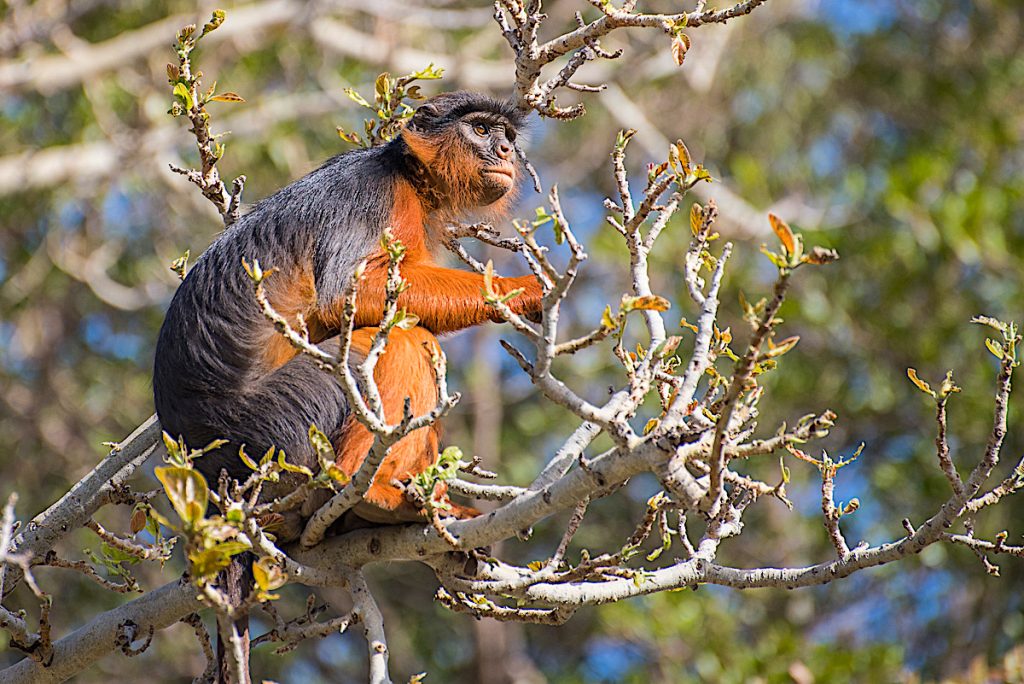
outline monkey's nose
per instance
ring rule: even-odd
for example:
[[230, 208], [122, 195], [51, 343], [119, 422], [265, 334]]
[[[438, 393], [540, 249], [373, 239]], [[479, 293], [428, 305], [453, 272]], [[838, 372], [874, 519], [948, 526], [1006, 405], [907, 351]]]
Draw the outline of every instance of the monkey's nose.
[[509, 144], [505, 142], [500, 142], [497, 144], [496, 151], [497, 155], [503, 160], [510, 161], [514, 158], [514, 148]]

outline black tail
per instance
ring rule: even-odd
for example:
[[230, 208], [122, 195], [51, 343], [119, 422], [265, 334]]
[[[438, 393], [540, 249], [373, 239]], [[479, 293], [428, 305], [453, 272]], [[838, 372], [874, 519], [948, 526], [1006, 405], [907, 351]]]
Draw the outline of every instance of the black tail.
[[[155, 384], [158, 414], [164, 429], [173, 436], [182, 436], [190, 448], [201, 447], [218, 438], [230, 440], [228, 444], [197, 459], [194, 465], [215, 491], [223, 469], [235, 480], [242, 480], [252, 472], [237, 457], [239, 447], [244, 444], [248, 454], [257, 460], [272, 445], [285, 451], [289, 462], [317, 470], [318, 464], [307, 434], [312, 423], [332, 437], [338, 433], [347, 414], [347, 404], [336, 379], [316, 367], [308, 357], [299, 355], [246, 390], [217, 398], [197, 392], [177, 394], [173, 383]], [[217, 586], [234, 608], [243, 605], [254, 589], [252, 566], [255, 557], [248, 552], [233, 557], [229, 566], [218, 575]], [[218, 684], [250, 684], [248, 669], [249, 643], [249, 617], [244, 614], [233, 623], [243, 643], [243, 682], [235, 682], [232, 676], [230, 648], [219, 624], [217, 646]], [[264, 486], [263, 499], [281, 496], [298, 486], [300, 476], [283, 473], [279, 483]]]
[[[242, 651], [242, 680], [237, 682], [233, 676], [233, 658], [230, 643], [218, 624], [218, 630], [216, 655], [217, 661], [216, 684], [251, 684], [249, 669], [250, 638], [248, 613], [246, 612], [234, 620], [233, 626], [241, 641]], [[233, 557], [230, 565], [218, 575], [218, 587], [225, 595], [231, 606], [236, 608], [243, 605], [254, 589], [254, 579], [252, 571], [254, 556], [248, 552]]]

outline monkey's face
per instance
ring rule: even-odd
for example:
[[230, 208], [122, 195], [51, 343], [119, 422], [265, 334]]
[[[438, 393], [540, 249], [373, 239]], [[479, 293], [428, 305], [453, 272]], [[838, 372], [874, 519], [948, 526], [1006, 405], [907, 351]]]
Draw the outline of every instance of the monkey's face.
[[515, 189], [518, 176], [518, 160], [514, 143], [516, 132], [508, 122], [493, 116], [487, 116], [482, 113], [474, 113], [461, 119], [458, 124], [459, 132], [477, 158], [478, 177], [476, 202], [481, 206], [491, 205]]
[[436, 96], [419, 107], [403, 133], [405, 143], [413, 154], [426, 168], [444, 195], [448, 208], [458, 211], [484, 207], [489, 211], [505, 212], [514, 197], [520, 173], [520, 161], [517, 151], [516, 138], [524, 113], [516, 109], [510, 101], [491, 98], [480, 94], [463, 91]]

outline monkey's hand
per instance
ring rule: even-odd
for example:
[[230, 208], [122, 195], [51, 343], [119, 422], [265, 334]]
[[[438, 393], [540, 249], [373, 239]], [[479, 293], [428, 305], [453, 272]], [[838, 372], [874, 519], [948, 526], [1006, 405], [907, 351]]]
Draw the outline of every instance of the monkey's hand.
[[[515, 313], [524, 317], [533, 322], [540, 322], [542, 307], [543, 289], [539, 281], [533, 276], [519, 276], [521, 277], [503, 278], [499, 280], [498, 285], [502, 293], [508, 293], [522, 288], [523, 293], [507, 302], [510, 309]], [[491, 316], [492, 320], [500, 322], [502, 318], [498, 312], [494, 311]]]

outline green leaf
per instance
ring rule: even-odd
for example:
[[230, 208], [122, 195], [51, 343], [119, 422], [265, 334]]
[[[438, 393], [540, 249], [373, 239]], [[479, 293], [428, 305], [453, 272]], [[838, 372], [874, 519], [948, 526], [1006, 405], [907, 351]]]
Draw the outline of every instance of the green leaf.
[[205, 479], [196, 471], [191, 468], [181, 467], [157, 467], [154, 472], [163, 485], [167, 496], [179, 517], [188, 528], [194, 527], [204, 516], [208, 501], [208, 488]]
[[248, 550], [250, 545], [237, 541], [226, 541], [205, 549], [197, 549], [189, 554], [190, 567], [193, 577], [200, 580], [212, 579], [220, 571], [229, 565], [232, 557]]
[[175, 440], [164, 430], [161, 435], [168, 454], [169, 460], [176, 465], [185, 465], [185, 459], [183, 451], [180, 444]]
[[403, 309], [396, 314], [395, 326], [403, 330], [410, 330], [414, 328], [418, 325], [420, 320], [418, 316], [408, 312]]
[[244, 449], [244, 444], [240, 446], [238, 452], [239, 459], [248, 467], [252, 470], [255, 471], [259, 469], [259, 465], [248, 456]]
[[172, 91], [173, 95], [179, 98], [184, 105], [186, 109], [191, 109], [193, 105], [193, 99], [189, 89], [185, 84], [179, 82], [174, 87]]
[[768, 250], [766, 245], [761, 245], [761, 252], [770, 260], [772, 264], [781, 269], [787, 266], [786, 260], [783, 257]]
[[358, 104], [368, 108], [375, 108], [357, 92], [351, 88], [345, 88], [344, 92], [350, 99]]
[[1002, 360], [1004, 359], [1004, 352], [1002, 348], [996, 340], [990, 338], [986, 338], [985, 343], [988, 349], [997, 359]]
[[972, 318], [970, 322], [978, 324], [985, 325], [1005, 334], [1007, 330], [1007, 324], [992, 317], [981, 315], [979, 315]]
[[279, 449], [277, 459], [278, 465], [285, 471], [302, 474], [312, 479], [313, 475], [311, 470], [304, 466], [291, 464], [286, 461], [286, 455], [284, 451]]

